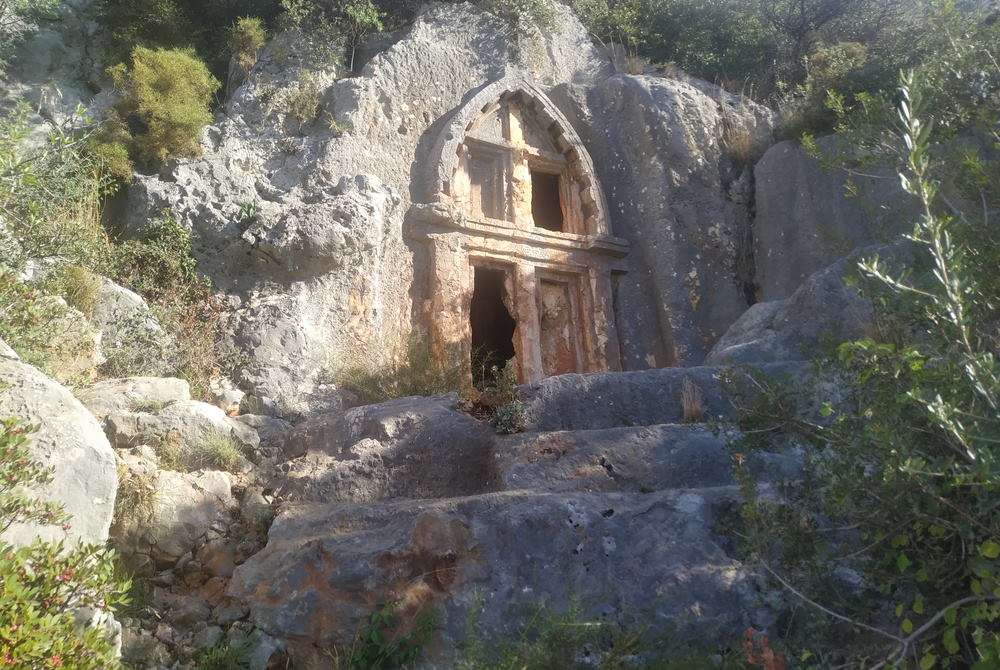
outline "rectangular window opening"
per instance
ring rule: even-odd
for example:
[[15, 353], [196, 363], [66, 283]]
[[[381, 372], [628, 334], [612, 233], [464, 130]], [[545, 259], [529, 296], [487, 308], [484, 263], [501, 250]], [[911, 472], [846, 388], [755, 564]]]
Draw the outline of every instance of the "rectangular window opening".
[[532, 218], [536, 227], [558, 232], [564, 232], [564, 219], [561, 202], [560, 189], [560, 175], [531, 170]]

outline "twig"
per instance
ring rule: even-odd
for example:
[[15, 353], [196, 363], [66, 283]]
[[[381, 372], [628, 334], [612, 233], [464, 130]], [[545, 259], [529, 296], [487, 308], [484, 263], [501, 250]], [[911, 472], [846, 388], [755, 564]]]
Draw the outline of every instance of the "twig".
[[904, 639], [880, 629], [857, 621], [833, 611], [807, 597], [793, 586], [770, 567], [767, 563], [762, 561], [761, 565], [785, 588], [801, 600], [822, 612], [836, 619], [854, 626], [859, 627], [882, 636], [896, 641], [902, 644]]
[[975, 596], [968, 596], [952, 603], [943, 608], [905, 638], [901, 639], [898, 648], [869, 670], [879, 670], [896, 657], [905, 655], [906, 652], [911, 650], [915, 642], [950, 610], [968, 604], [976, 602], [993, 602], [1000, 601], [1000, 597], [990, 596], [985, 597]]

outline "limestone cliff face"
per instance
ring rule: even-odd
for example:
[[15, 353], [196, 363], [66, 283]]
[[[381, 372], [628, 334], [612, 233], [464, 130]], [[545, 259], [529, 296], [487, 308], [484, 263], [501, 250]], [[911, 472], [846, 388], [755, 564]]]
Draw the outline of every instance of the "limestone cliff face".
[[[725, 122], [736, 118], [763, 146], [770, 142], [770, 115], [711, 88], [658, 77], [617, 75], [608, 56], [596, 47], [572, 12], [560, 7], [555, 31], [515, 51], [501, 23], [467, 3], [430, 8], [394, 45], [372, 57], [357, 77], [336, 79], [337, 72], [313, 68], [300, 55], [294, 35], [279, 35], [203, 136], [203, 157], [170, 162], [158, 175], [140, 177], [130, 191], [130, 225], [138, 227], [164, 207], [196, 234], [201, 268], [228, 297], [232, 343], [252, 361], [241, 382], [249, 390], [301, 411], [337, 403], [321, 384], [323, 366], [352, 354], [384, 355], [415, 327], [428, 330], [433, 314], [452, 307], [433, 304], [439, 270], [425, 243], [406, 234], [414, 207], [441, 200], [432, 183], [436, 166], [453, 158], [437, 153], [447, 144], [449, 125], [467, 102], [496, 82], [520, 80], [551, 100], [581, 137], [607, 199], [606, 227], [633, 247], [594, 302], [606, 305], [618, 340], [596, 335], [625, 370], [696, 363], [747, 306], [738, 267], [749, 219], [749, 176], [737, 170], [722, 143]], [[294, 104], [313, 96], [318, 103], [315, 114], [295, 115]]]

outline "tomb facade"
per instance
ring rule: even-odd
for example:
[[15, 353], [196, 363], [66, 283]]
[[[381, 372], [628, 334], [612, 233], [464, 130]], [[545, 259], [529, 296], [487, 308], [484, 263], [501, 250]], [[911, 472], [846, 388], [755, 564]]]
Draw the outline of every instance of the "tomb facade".
[[528, 382], [556, 374], [621, 370], [621, 354], [614, 321], [612, 275], [624, 271], [623, 260], [629, 250], [628, 242], [611, 235], [604, 197], [588, 153], [568, 122], [542, 92], [526, 81], [508, 78], [484, 88], [456, 112], [434, 148], [440, 157], [428, 182], [428, 203], [415, 206], [410, 235], [426, 244], [429, 264], [426, 318], [434, 345], [481, 368], [512, 362], [519, 381]]

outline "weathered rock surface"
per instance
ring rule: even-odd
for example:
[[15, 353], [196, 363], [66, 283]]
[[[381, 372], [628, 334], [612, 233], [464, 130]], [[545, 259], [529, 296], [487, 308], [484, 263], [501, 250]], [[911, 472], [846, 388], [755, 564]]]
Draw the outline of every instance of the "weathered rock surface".
[[37, 537], [56, 539], [66, 536], [90, 542], [102, 542], [107, 539], [112, 517], [118, 482], [113, 450], [96, 419], [68, 390], [33, 367], [8, 357], [0, 357], [0, 382], [6, 387], [0, 393], [0, 417], [15, 416], [27, 423], [39, 425], [39, 430], [30, 436], [33, 457], [44, 465], [54, 468], [52, 483], [32, 490], [42, 499], [61, 503], [72, 516], [72, 527], [67, 533], [57, 527], [20, 524], [14, 526], [4, 533], [4, 540], [16, 543], [26, 543]]
[[283, 452], [289, 435], [292, 430], [292, 425], [285, 420], [268, 416], [252, 414], [240, 414], [232, 417], [236, 420], [247, 425], [257, 432], [260, 442], [260, 446], [266, 449], [273, 449]]
[[521, 434], [498, 439], [493, 456], [491, 486], [499, 490], [526, 489], [553, 492], [566, 491], [647, 493], [666, 488], [684, 488], [695, 482], [704, 487], [726, 486], [733, 483], [730, 453], [724, 448], [724, 439], [715, 436], [701, 424], [686, 425], [664, 425], [632, 428]]
[[186, 400], [173, 402], [161, 409], [150, 412], [140, 411], [119, 411], [108, 414], [105, 418], [106, 431], [113, 444], [118, 447], [134, 446], [142, 440], [176, 433], [185, 445], [194, 445], [205, 436], [213, 433], [231, 437], [250, 447], [259, 447], [259, 438], [255, 430], [246, 424], [226, 415], [220, 408], [199, 401]]
[[[915, 201], [904, 192], [896, 175], [888, 171], [876, 171], [870, 176], [840, 174], [823, 167], [796, 142], [784, 141], [771, 148], [755, 166], [757, 215], [754, 227], [754, 250], [756, 298], [760, 301], [772, 301], [790, 297], [801, 283], [819, 268], [826, 267], [856, 248], [882, 242], [911, 228]], [[829, 138], [818, 142], [823, 152], [834, 152], [835, 146]], [[856, 197], [846, 197], [848, 181], [857, 192]]]
[[92, 413], [100, 417], [116, 412], [134, 411], [143, 407], [149, 409], [161, 407], [174, 402], [191, 400], [189, 382], [176, 378], [144, 377], [131, 377], [127, 378], [104, 380], [78, 390], [75, 395]]
[[[457, 642], [465, 636], [469, 608], [480, 608], [483, 629], [512, 635], [521, 613], [541, 602], [565, 603], [568, 593], [581, 596], [589, 616], [626, 625], [635, 614], [657, 631], [670, 624], [677, 640], [693, 637], [703, 643], [723, 642], [750, 625], [767, 625], [770, 615], [759, 607], [755, 576], [726, 553], [727, 542], [713, 531], [717, 516], [737, 503], [738, 493], [724, 441], [699, 424], [669, 425], [683, 417], [680, 396], [684, 382], [699, 385], [707, 413], [727, 413], [715, 367], [554, 377], [521, 389], [535, 422], [531, 432], [503, 437], [455, 409], [457, 397], [409, 398], [317, 417], [297, 426], [289, 443], [289, 457], [269, 487], [284, 501], [263, 549], [235, 568], [227, 593], [248, 605], [252, 623], [289, 644], [297, 655], [308, 655], [311, 645], [344, 644], [382, 598], [398, 599], [404, 620], [434, 606], [443, 614], [438, 646], [430, 645], [428, 667], [452, 668]], [[762, 469], [785, 476], [796, 473], [795, 460], [773, 453]], [[793, 364], [768, 366], [771, 373], [800, 370]]]
[[27, 141], [39, 147], [44, 144], [51, 129], [48, 120], [61, 127], [76, 116], [77, 105], [83, 105], [92, 112], [103, 105], [95, 104], [93, 91], [102, 88], [97, 80], [101, 75], [101, 68], [96, 65], [102, 58], [99, 35], [102, 27], [94, 20], [96, 13], [93, 0], [67, 0], [58, 4], [61, 20], [40, 26], [21, 43], [5, 77], [0, 82], [0, 107], [5, 107], [13, 101], [24, 99], [30, 104], [31, 112], [29, 119], [31, 134]]
[[4, 341], [0, 338], [0, 358], [11, 359], [9, 360], [19, 361], [20, 359], [17, 353]]
[[814, 357], [819, 352], [825, 338], [837, 343], [862, 337], [871, 323], [872, 307], [870, 302], [860, 297], [856, 288], [848, 286], [842, 281], [849, 268], [847, 260], [842, 260], [808, 277], [791, 296], [785, 299], [755, 304], [738, 320], [716, 344], [706, 359], [707, 365], [723, 365], [734, 362], [759, 364], [783, 361], [806, 360]]
[[593, 126], [585, 132], [605, 189], [615, 234], [632, 242], [631, 271], [618, 282], [619, 335], [626, 353], [626, 369], [699, 364], [713, 343], [747, 307], [749, 240], [751, 223], [752, 177], [725, 139], [727, 131], [743, 136], [752, 153], [770, 146], [774, 114], [768, 110], [717, 89], [659, 77], [619, 75], [606, 79], [587, 94], [569, 88], [563, 93], [581, 107], [577, 113]]

